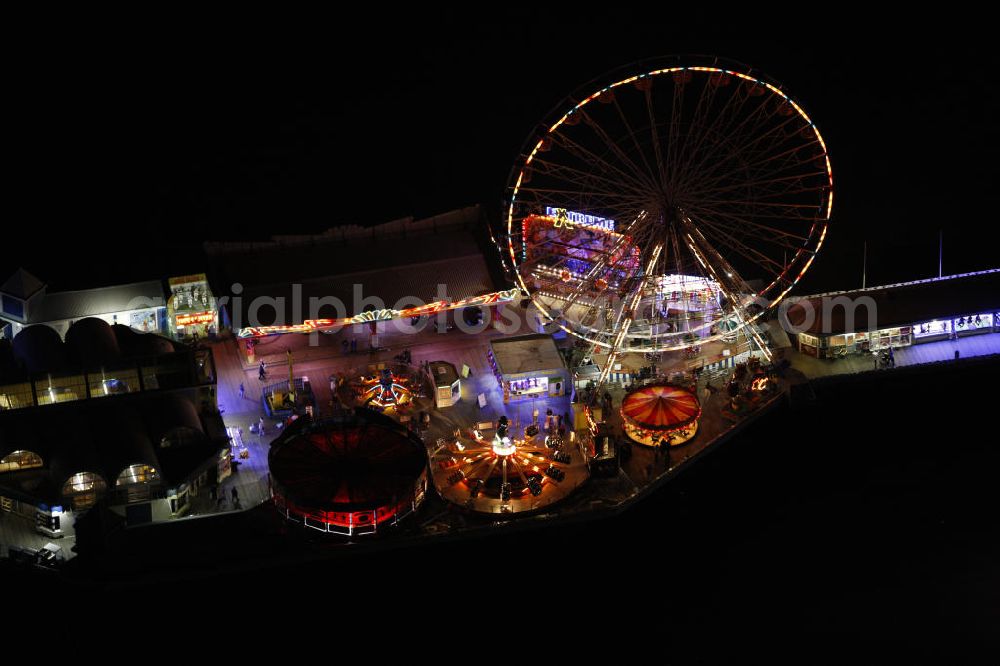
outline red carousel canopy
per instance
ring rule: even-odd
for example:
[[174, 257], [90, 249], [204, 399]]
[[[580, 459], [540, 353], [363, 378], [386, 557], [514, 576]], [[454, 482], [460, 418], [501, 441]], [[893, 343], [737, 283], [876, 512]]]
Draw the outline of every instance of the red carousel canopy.
[[666, 384], [656, 384], [642, 387], [628, 394], [623, 401], [621, 412], [624, 419], [630, 424], [643, 429], [657, 431], [670, 431], [685, 427], [697, 420], [701, 413], [700, 404], [695, 394], [682, 387]]
[[418, 480], [426, 467], [426, 454], [422, 443], [416, 436], [386, 417], [364, 410], [359, 410], [353, 417], [316, 421], [287, 432], [272, 444], [269, 456], [272, 488], [295, 505], [317, 512], [330, 511], [347, 512], [380, 509], [412, 496]]

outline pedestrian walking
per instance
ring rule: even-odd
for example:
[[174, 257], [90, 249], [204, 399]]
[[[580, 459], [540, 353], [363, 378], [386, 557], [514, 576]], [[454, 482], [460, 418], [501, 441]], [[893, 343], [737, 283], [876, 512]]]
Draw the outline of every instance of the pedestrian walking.
[[237, 486], [233, 486], [231, 490], [231, 495], [232, 501], [234, 508], [239, 508], [240, 502], [238, 491], [236, 487]]
[[245, 397], [245, 390], [244, 383], [241, 382], [239, 386], [239, 397], [242, 401]]
[[258, 434], [261, 436], [265, 435], [264, 434], [264, 421], [263, 417], [260, 417], [258, 424]]
[[350, 347], [351, 353], [356, 353], [357, 349], [357, 340], [356, 338], [352, 338], [350, 342]]

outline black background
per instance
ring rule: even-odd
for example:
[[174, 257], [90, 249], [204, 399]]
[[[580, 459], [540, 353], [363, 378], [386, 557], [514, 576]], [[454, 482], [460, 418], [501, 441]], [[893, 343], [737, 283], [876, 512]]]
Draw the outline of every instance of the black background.
[[4, 237], [18, 252], [2, 254], [5, 274], [20, 262], [57, 288], [113, 283], [176, 272], [176, 261], [206, 239], [266, 238], [270, 234], [315, 232], [344, 223], [373, 224], [410, 215], [422, 217], [478, 202], [499, 206], [509, 171], [525, 138], [542, 117], [576, 88], [610, 69], [646, 57], [675, 53], [713, 53], [751, 64], [783, 84], [816, 120], [829, 146], [835, 177], [834, 221], [826, 245], [801, 289], [805, 293], [860, 285], [863, 241], [869, 241], [869, 285], [936, 275], [939, 231], [944, 230], [946, 274], [995, 266], [993, 224], [1000, 95], [994, 81], [998, 59], [986, 35], [973, 34], [973, 21], [957, 25], [926, 17], [918, 24], [840, 18], [840, 24], [802, 18], [783, 28], [780, 21], [706, 14], [655, 18], [626, 13], [584, 21], [561, 13], [508, 16], [499, 21], [415, 13], [383, 26], [371, 15], [335, 22], [276, 23], [267, 29], [234, 24], [150, 26], [114, 35], [46, 32], [11, 72], [11, 218]]

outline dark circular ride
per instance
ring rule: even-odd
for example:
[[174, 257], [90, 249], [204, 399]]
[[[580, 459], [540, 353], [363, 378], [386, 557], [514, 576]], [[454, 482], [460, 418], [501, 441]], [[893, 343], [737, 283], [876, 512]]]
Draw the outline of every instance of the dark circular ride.
[[388, 417], [370, 410], [360, 409], [355, 412], [317, 421], [301, 418], [293, 424], [272, 444], [268, 459], [271, 475], [272, 493], [275, 505], [287, 519], [321, 531], [351, 536], [372, 533], [398, 522], [421, 505], [427, 490], [427, 460], [424, 445], [418, 437]]

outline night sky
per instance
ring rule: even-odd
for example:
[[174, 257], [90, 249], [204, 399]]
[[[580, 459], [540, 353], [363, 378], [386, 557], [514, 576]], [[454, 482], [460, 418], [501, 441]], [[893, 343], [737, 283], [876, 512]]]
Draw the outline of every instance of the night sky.
[[[259, 30], [190, 36], [59, 42], [37, 51], [31, 66], [13, 73], [15, 122], [8, 122], [18, 164], [11, 186], [15, 224], [4, 231], [20, 252], [2, 255], [4, 274], [20, 262], [58, 289], [142, 279], [199, 267], [190, 249], [206, 239], [264, 238], [274, 233], [309, 233], [346, 223], [373, 224], [410, 215], [421, 217], [478, 202], [499, 205], [513, 160], [534, 124], [578, 86], [614, 67], [645, 57], [675, 53], [714, 53], [753, 65], [783, 84], [816, 120], [830, 147], [836, 182], [834, 221], [826, 246], [802, 288], [807, 292], [860, 285], [862, 240], [869, 240], [869, 285], [936, 274], [938, 229], [945, 229], [945, 273], [996, 266], [995, 252], [982, 235], [992, 224], [1000, 97], [994, 81], [998, 57], [975, 39], [948, 33], [847, 26], [823, 32], [742, 27], [703, 15], [699, 38], [685, 21], [652, 22], [637, 15], [594, 24], [553, 23], [553, 16], [532, 15], [489, 27], [444, 23], [430, 29], [338, 25], [325, 34], [298, 35], [280, 30], [280, 39]], [[53, 225], [65, 222], [71, 229], [53, 233]]]

